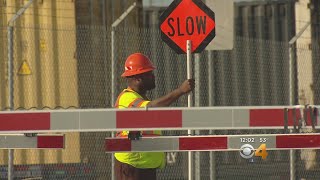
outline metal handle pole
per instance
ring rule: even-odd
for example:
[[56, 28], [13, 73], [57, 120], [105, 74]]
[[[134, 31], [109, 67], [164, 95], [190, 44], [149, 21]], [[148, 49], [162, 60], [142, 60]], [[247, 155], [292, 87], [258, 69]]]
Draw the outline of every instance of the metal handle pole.
[[[191, 67], [191, 40], [187, 40], [187, 79], [191, 79], [191, 72], [192, 74]], [[188, 180], [192, 180], [193, 175], [192, 170], [192, 153], [190, 150], [188, 153]], [[188, 95], [188, 107], [191, 107], [192, 105], [192, 95], [190, 92]], [[188, 130], [188, 135], [191, 135], [192, 131], [190, 130]]]
[[[187, 79], [191, 79], [191, 72], [192, 74], [191, 65], [192, 67], [191, 62], [191, 40], [187, 40]], [[188, 107], [192, 107], [192, 96], [190, 92], [188, 95]]]

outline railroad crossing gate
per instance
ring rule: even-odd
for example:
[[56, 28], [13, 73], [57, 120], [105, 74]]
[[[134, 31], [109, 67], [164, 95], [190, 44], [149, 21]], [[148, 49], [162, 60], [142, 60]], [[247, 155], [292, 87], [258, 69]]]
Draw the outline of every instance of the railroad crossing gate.
[[58, 134], [51, 134], [53, 135], [47, 134], [43, 134], [30, 137], [28, 137], [23, 134], [0, 134], [0, 149], [64, 149], [65, 145], [64, 144], [64, 135]]
[[260, 135], [222, 135], [210, 136], [212, 135], [204, 136], [168, 136], [153, 138], [155, 137], [145, 137], [140, 140], [136, 141], [137, 140], [131, 141], [126, 138], [106, 138], [105, 145], [106, 152], [155, 152], [188, 151], [239, 151], [243, 145], [248, 144], [255, 148], [261, 147], [261, 144], [265, 144], [267, 150], [276, 150], [299, 149], [320, 149], [320, 134], [262, 134]]
[[[314, 129], [319, 128], [320, 121], [318, 107], [290, 106], [283, 106], [279, 107], [271, 106], [266, 106], [262, 107], [218, 107], [196, 108], [177, 108], [123, 109], [125, 110], [113, 109], [75, 110], [53, 111], [38, 111], [0, 112], [0, 133], [6, 133], [0, 137], [0, 148], [64, 148], [64, 139], [63, 135], [41, 135], [34, 137], [26, 137], [16, 134], [45, 132], [50, 133], [67, 131], [80, 132], [118, 131], [125, 130], [176, 130], [201, 129], [284, 129], [286, 133], [288, 129], [295, 129], [303, 124], [306, 128], [310, 128]], [[151, 138], [145, 137], [138, 141], [131, 141], [125, 138], [107, 138], [105, 141], [105, 148], [106, 152], [126, 151], [229, 151], [240, 150], [241, 146], [245, 144], [250, 144], [255, 147], [264, 143], [270, 150], [279, 149], [289, 149], [320, 148], [320, 134], [260, 134], [258, 135], [227, 135], [221, 136], [211, 135], [205, 136], [155, 137]], [[24, 121], [24, 126], [21, 126], [21, 121]], [[130, 117], [131, 121], [127, 121]]]

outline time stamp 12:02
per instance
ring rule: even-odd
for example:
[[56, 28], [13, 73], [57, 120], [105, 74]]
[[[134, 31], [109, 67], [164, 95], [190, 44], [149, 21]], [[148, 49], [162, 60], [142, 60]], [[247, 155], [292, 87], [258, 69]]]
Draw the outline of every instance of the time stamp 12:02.
[[254, 142], [262, 143], [266, 143], [268, 140], [268, 138], [260, 137], [261, 138], [249, 137], [242, 137], [241, 139], [240, 137], [240, 142], [243, 143], [256, 143]]

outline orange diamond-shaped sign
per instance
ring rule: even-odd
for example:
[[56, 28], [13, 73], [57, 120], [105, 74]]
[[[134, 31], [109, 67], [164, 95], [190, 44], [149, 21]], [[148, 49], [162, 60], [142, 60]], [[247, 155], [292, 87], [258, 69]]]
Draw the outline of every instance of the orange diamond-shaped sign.
[[186, 48], [187, 40], [191, 40], [191, 53], [198, 53], [205, 49], [205, 48], [211, 41], [215, 36], [215, 15], [213, 11], [209, 8], [200, 0], [174, 0], [170, 5], [163, 13], [160, 17], [160, 23], [161, 37], [164, 42], [178, 53], [182, 54], [187, 52]]

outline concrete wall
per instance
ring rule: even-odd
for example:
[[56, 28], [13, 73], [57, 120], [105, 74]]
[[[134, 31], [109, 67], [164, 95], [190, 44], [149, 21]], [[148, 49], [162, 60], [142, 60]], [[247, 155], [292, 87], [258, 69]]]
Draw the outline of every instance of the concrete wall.
[[[297, 71], [299, 99], [299, 105], [311, 104], [311, 105], [315, 104], [315, 94], [316, 92], [314, 80], [314, 73], [318, 78], [319, 74], [314, 72], [316, 64], [313, 64], [313, 60], [312, 53], [316, 53], [316, 48], [317, 47], [312, 45], [312, 28], [314, 22], [311, 21], [311, 8], [310, 10], [311, 0], [299, 0], [296, 4], [296, 24], [297, 34], [304, 27], [306, 23], [311, 22], [311, 23], [301, 36], [297, 41], [296, 47], [297, 61]], [[304, 162], [306, 170], [319, 170], [317, 160], [319, 156], [319, 152], [315, 150], [301, 150], [301, 158]], [[318, 65], [320, 61], [316, 61]], [[305, 131], [310, 132], [310, 129]]]
[[[304, 32], [301, 37], [297, 41], [296, 48], [297, 60], [297, 67], [299, 99], [299, 104], [314, 104], [314, 93], [312, 88], [313, 84], [313, 70], [311, 42], [311, 24]], [[311, 19], [309, 6], [310, 0], [299, 0], [296, 4], [296, 24], [297, 34]]]
[[311, 14], [310, 12], [312, 19], [311, 18], [312, 26], [312, 46], [314, 50], [312, 53], [313, 53], [312, 58], [313, 56], [313, 85], [312, 89], [314, 90], [314, 96], [315, 104], [320, 104], [320, 75], [319, 77], [320, 69], [319, 57], [320, 47], [320, 23], [319, 25], [320, 19], [320, 1], [318, 0], [310, 0], [310, 5]]

